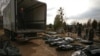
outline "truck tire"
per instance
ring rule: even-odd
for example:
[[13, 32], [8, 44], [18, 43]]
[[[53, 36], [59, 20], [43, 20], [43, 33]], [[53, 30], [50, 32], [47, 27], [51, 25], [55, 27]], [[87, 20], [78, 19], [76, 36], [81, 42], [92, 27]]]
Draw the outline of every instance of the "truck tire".
[[10, 37], [9, 36], [8, 30], [4, 29], [4, 33], [6, 37]]
[[6, 37], [12, 41], [15, 41], [15, 38], [14, 33], [8, 30], [4, 29], [5, 35]]
[[16, 39], [15, 38], [15, 34], [12, 32], [10, 32], [10, 39], [11, 41], [15, 41]]

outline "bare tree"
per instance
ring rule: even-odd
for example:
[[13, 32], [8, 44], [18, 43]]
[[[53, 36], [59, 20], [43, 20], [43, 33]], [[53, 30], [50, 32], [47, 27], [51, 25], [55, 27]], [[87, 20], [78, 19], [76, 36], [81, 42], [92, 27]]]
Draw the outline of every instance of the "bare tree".
[[97, 21], [94, 19], [92, 23], [92, 28], [96, 30], [97, 28]]

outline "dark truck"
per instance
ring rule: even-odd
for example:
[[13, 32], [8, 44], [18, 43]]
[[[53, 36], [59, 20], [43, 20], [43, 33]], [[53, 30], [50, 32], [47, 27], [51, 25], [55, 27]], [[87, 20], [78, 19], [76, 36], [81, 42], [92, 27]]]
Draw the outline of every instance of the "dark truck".
[[6, 6], [3, 11], [3, 23], [4, 31], [6, 36], [10, 38], [9, 39], [13, 41], [14, 40], [19, 40], [26, 41], [36, 37], [38, 32], [44, 32], [46, 25], [46, 3], [41, 2], [37, 0], [9, 0], [9, 2]]

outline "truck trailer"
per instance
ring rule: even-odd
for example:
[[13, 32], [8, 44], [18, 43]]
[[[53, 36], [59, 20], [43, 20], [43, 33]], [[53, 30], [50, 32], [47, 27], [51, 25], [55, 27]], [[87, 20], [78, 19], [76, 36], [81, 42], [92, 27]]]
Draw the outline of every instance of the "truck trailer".
[[3, 14], [3, 25], [4, 31], [6, 36], [9, 37], [10, 40], [14, 41], [19, 39], [23, 41], [25, 41], [29, 40], [33, 38], [36, 38], [38, 32], [44, 32], [46, 27], [46, 3], [38, 1], [39, 0], [9, 0], [9, 2], [5, 8], [4, 7]]

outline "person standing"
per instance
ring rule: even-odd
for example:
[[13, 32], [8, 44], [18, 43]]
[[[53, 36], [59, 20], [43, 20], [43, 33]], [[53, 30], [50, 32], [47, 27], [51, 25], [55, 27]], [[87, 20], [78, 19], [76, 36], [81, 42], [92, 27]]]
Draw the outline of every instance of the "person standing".
[[90, 28], [89, 32], [89, 36], [88, 40], [91, 41], [93, 41], [94, 35], [94, 29], [92, 28]]
[[77, 30], [78, 37], [81, 37], [82, 29], [81, 28], [81, 24], [79, 24]]
[[24, 21], [25, 17], [24, 8], [22, 6], [19, 10], [19, 18], [18, 19], [20, 26], [21, 29], [25, 29], [25, 22]]
[[88, 34], [89, 30], [87, 27], [85, 30], [85, 34], [84, 39], [87, 39], [88, 38]]

